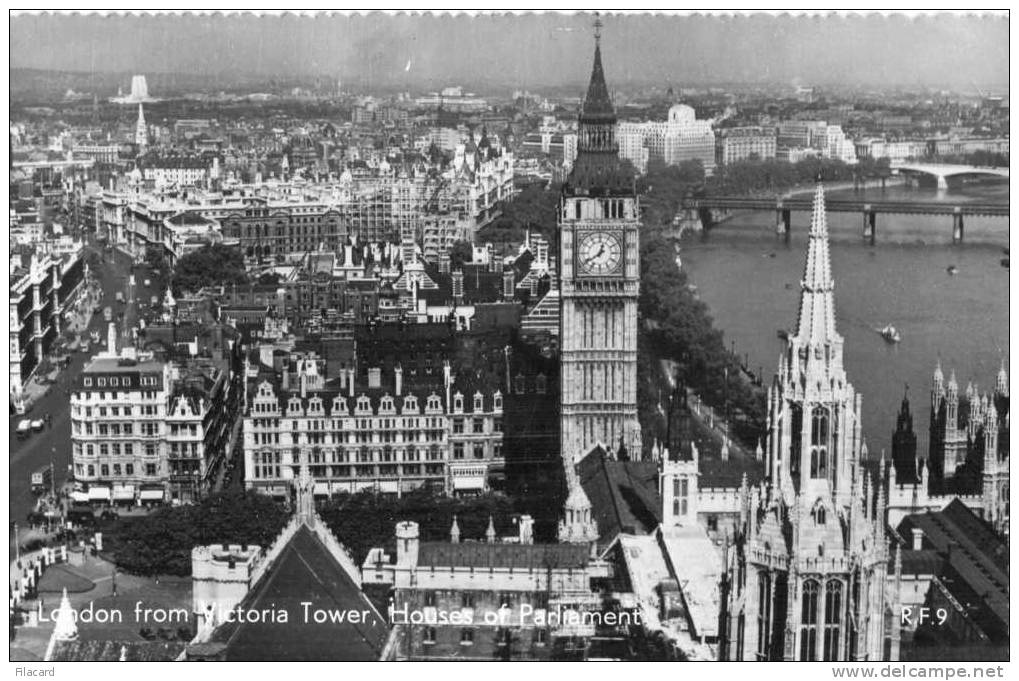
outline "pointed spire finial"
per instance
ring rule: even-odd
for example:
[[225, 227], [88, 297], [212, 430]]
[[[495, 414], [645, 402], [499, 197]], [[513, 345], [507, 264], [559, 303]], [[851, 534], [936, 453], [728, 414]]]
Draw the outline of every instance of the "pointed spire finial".
[[600, 13], [595, 11], [595, 19], [594, 24], [595, 34], [594, 32], [596, 42], [600, 42], [601, 34], [601, 28], [603, 27], [603, 23], [600, 17]]

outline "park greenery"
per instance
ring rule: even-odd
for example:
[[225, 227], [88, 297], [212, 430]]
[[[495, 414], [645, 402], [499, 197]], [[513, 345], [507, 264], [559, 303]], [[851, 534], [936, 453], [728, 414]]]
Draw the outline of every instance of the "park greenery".
[[217, 544], [232, 544], [269, 546], [287, 522], [287, 513], [270, 498], [253, 492], [234, 492], [214, 493], [196, 504], [162, 508], [146, 516], [117, 520], [105, 533], [107, 548], [118, 568], [128, 573], [149, 576], [164, 574], [186, 576], [191, 574], [191, 551], [194, 546]]
[[174, 269], [171, 284], [174, 296], [179, 296], [185, 292], [193, 292], [207, 286], [211, 286], [248, 283], [243, 256], [239, 249], [217, 243], [204, 246], [179, 258]]

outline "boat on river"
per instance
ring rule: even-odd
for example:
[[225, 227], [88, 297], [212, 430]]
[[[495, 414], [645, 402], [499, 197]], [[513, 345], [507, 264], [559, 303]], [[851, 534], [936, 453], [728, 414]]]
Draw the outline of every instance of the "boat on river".
[[901, 339], [900, 333], [890, 323], [880, 331], [880, 335], [884, 338], [886, 342], [893, 343], [898, 343]]

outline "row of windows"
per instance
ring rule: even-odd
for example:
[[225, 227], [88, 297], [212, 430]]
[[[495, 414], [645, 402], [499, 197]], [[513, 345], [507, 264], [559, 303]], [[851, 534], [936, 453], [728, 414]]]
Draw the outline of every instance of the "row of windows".
[[[77, 392], [72, 395], [72, 399], [90, 401], [94, 399], [101, 401], [130, 400], [133, 402], [140, 400], [157, 400], [157, 392], [153, 391], [145, 390], [129, 394], [113, 392], [108, 394], [102, 390], [97, 393], [89, 392]], [[90, 379], [84, 379], [86, 382], [85, 387], [89, 387], [88, 383], [92, 380]]]
[[[104, 377], [101, 376], [94, 379], [96, 387], [131, 387], [133, 386], [132, 376], [128, 376], [116, 377], [118, 376]], [[144, 386], [153, 386], [158, 385], [158, 378], [154, 376], [141, 376], [139, 380], [139, 385]], [[93, 387], [93, 378], [87, 376], [82, 379], [84, 387]]]
[[[496, 631], [496, 643], [499, 647], [512, 645], [512, 631], [507, 628], [501, 628]], [[459, 637], [460, 645], [467, 646], [473, 645], [475, 638], [475, 628], [461, 628]], [[437, 629], [434, 627], [424, 627], [422, 634], [422, 642], [427, 645], [432, 645], [436, 643], [437, 639]], [[548, 633], [546, 629], [540, 628], [535, 628], [533, 642], [536, 645], [543, 645], [547, 644], [548, 638]]]
[[[135, 469], [134, 465], [130, 463], [124, 464], [122, 468], [120, 463], [112, 464], [112, 477], [125, 476], [135, 476]], [[92, 464], [75, 464], [75, 471], [78, 476], [84, 475], [88, 477], [95, 477], [96, 473], [96, 465]], [[144, 475], [148, 477], [155, 477], [157, 474], [157, 467], [156, 463], [144, 464]], [[111, 464], [100, 464], [98, 467], [100, 477], [111, 477]]]
[[[364, 447], [352, 452], [340, 450], [331, 452], [315, 451], [308, 452], [306, 458], [309, 463], [346, 463], [351, 462], [362, 463], [391, 462], [440, 461], [444, 459], [442, 449], [435, 445], [426, 450], [411, 447], [401, 452], [392, 448], [372, 449]], [[253, 453], [255, 462], [279, 462], [282, 453], [278, 451], [262, 451]], [[470, 449], [473, 459], [485, 459], [486, 448], [484, 443], [474, 443]], [[453, 459], [462, 460], [466, 458], [467, 449], [464, 443], [453, 444]], [[495, 441], [492, 445], [492, 455], [496, 458], [502, 457], [502, 443]], [[295, 449], [290, 451], [289, 462], [298, 463], [302, 460], [300, 449]], [[193, 444], [192, 450], [198, 446]]]
[[[95, 408], [87, 406], [83, 408], [85, 418], [91, 418], [94, 414], [99, 417], [113, 416], [114, 417], [135, 415], [134, 407], [127, 405], [123, 406], [100, 406]], [[138, 415], [147, 416], [152, 416], [157, 415], [158, 410], [156, 405], [142, 405], [138, 407]], [[74, 416], [79, 416], [82, 412], [82, 407], [75, 407], [73, 412]]]
[[[73, 446], [73, 452], [75, 456], [80, 456], [83, 451], [85, 456], [94, 456], [97, 451], [99, 456], [135, 456], [135, 450], [134, 443], [103, 443], [96, 445], [89, 443], [83, 446], [77, 442]], [[153, 457], [157, 455], [157, 449], [155, 445], [150, 442], [139, 447], [139, 454], [149, 457]]]
[[[389, 464], [362, 466], [337, 466], [313, 465], [309, 466], [309, 472], [312, 478], [318, 479], [329, 478], [366, 478], [428, 475], [433, 476], [445, 476], [445, 466], [441, 464], [405, 464], [401, 465]], [[255, 479], [276, 480], [282, 478], [282, 465], [275, 463], [257, 463], [253, 468]], [[299, 468], [293, 467], [293, 474], [295, 478], [299, 475]]]

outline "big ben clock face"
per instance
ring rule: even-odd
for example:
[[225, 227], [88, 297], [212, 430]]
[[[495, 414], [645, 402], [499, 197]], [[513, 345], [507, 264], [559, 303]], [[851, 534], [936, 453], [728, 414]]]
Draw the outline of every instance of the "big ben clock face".
[[621, 265], [623, 252], [622, 241], [619, 236], [606, 232], [593, 232], [584, 235], [580, 241], [578, 251], [578, 268], [582, 274], [593, 275], [608, 275], [617, 273]]

